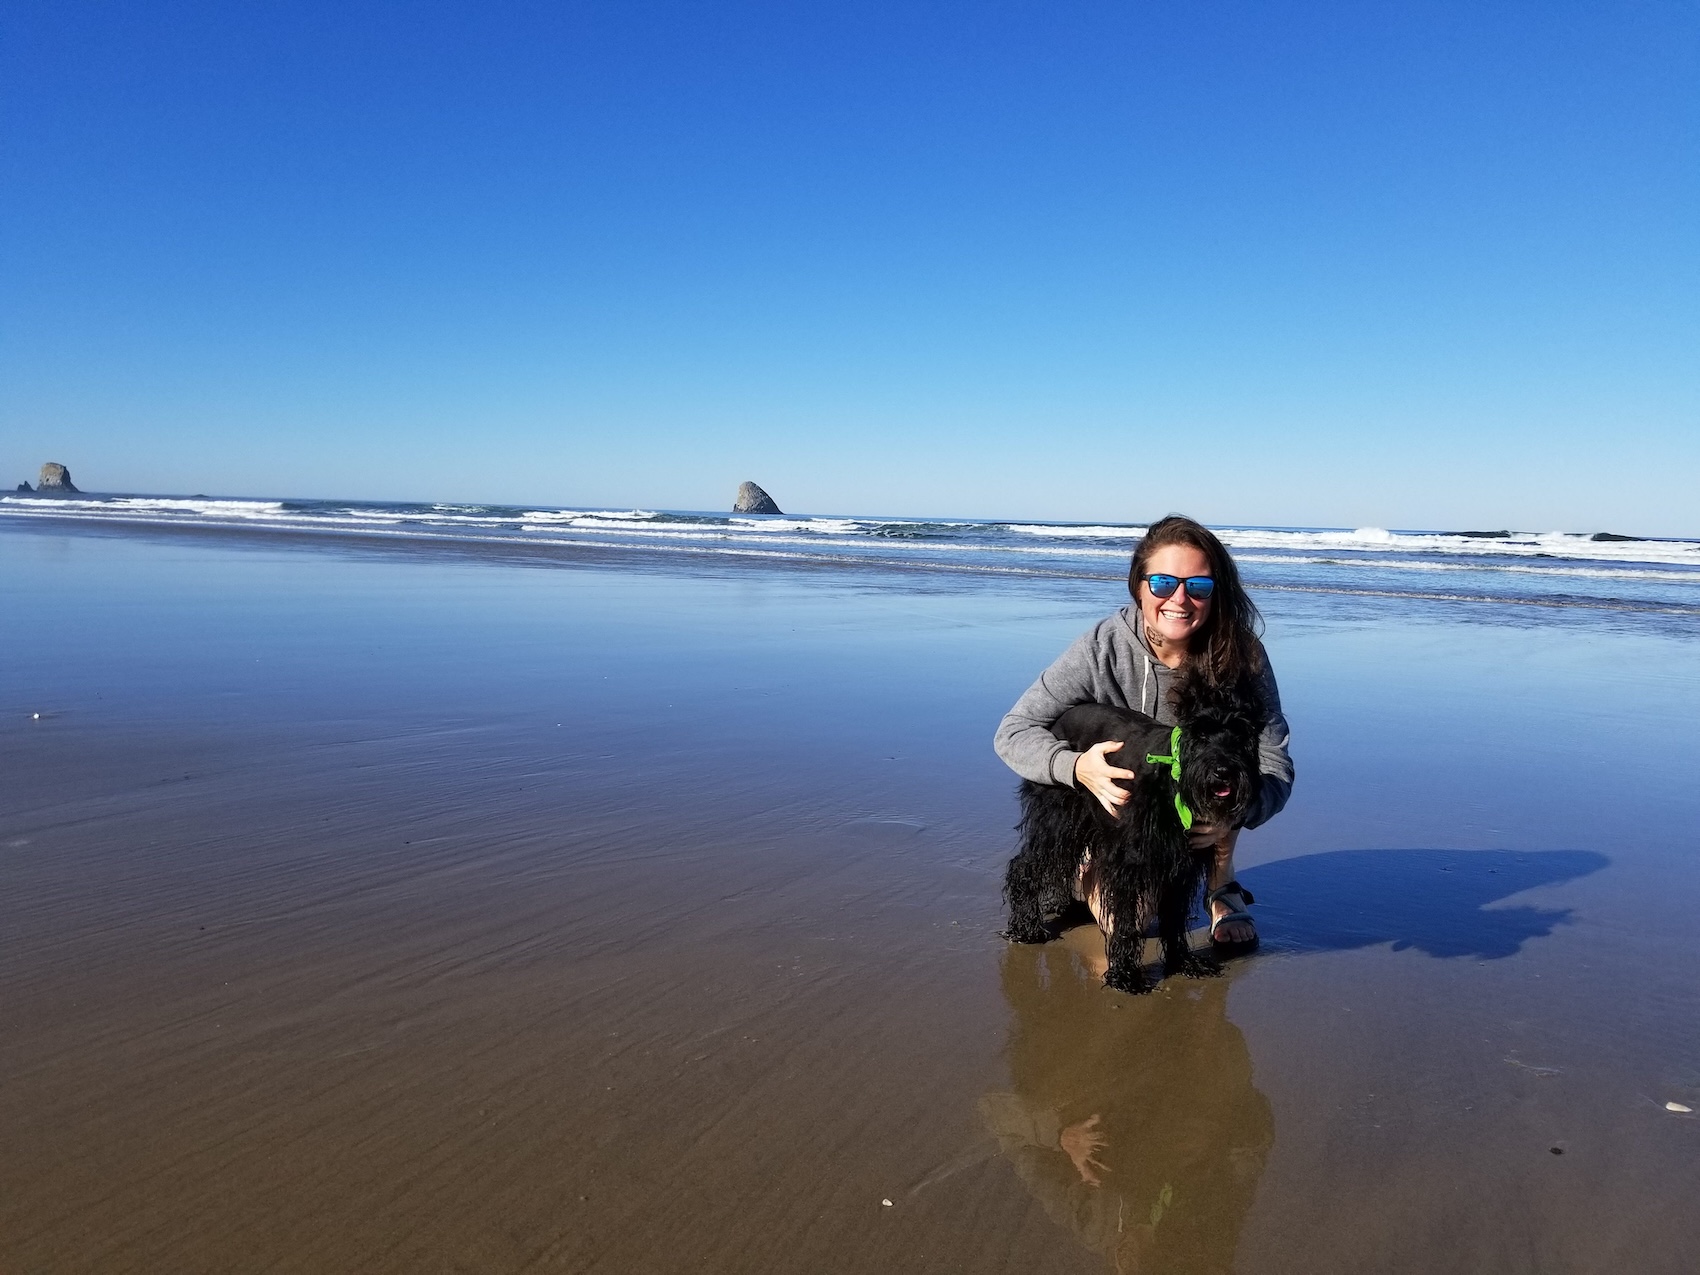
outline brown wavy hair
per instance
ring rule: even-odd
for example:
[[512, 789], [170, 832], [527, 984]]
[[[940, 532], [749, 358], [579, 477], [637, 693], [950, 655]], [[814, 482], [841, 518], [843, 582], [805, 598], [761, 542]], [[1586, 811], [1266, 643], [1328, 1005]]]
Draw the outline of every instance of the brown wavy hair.
[[1182, 670], [1190, 677], [1198, 677], [1215, 689], [1236, 686], [1260, 673], [1264, 667], [1260, 637], [1262, 617], [1245, 591], [1233, 560], [1216, 535], [1195, 520], [1173, 513], [1152, 524], [1134, 550], [1128, 578], [1129, 593], [1138, 604], [1138, 585], [1147, 572], [1148, 561], [1159, 548], [1180, 544], [1198, 549], [1208, 559], [1215, 584], [1209, 617], [1190, 645]]

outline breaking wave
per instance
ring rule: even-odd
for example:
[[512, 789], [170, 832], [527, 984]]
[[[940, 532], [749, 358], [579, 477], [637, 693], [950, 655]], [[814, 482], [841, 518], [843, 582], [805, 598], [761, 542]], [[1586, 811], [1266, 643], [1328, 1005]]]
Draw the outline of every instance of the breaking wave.
[[[286, 500], [132, 495], [48, 497], [0, 495], [0, 518], [153, 527], [188, 526], [432, 541], [461, 540], [630, 551], [685, 551], [729, 557], [981, 573], [1117, 580], [1143, 525], [786, 515], [768, 516], [610, 508], [558, 508], [480, 504]], [[1500, 598], [1554, 605], [1621, 605], [1700, 610], [1700, 540], [1634, 538], [1607, 532], [1217, 527], [1254, 588], [1422, 597]]]

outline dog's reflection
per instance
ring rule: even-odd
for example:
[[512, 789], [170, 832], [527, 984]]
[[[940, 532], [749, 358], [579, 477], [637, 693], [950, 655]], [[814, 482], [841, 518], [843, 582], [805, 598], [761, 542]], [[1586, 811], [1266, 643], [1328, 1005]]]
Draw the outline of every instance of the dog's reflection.
[[1230, 977], [1173, 984], [1157, 995], [1130, 998], [1102, 987], [1103, 949], [1095, 927], [1081, 927], [1046, 947], [1010, 946], [1003, 959], [1003, 988], [1012, 1012], [1007, 1058], [1014, 1092], [990, 1092], [981, 1101], [982, 1116], [1004, 1152], [1045, 1210], [1121, 1272], [1230, 1272], [1240, 1231], [1274, 1137], [1269, 1101], [1252, 1085], [1250, 1058], [1242, 1034], [1224, 1014]]

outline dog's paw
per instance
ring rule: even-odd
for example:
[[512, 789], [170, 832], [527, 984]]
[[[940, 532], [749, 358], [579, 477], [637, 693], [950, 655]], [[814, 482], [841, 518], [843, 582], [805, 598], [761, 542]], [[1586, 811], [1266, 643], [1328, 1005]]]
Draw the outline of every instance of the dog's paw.
[[1053, 937], [1049, 929], [1042, 924], [1013, 924], [1002, 933], [1002, 937], [1011, 943], [1030, 944], [1043, 944], [1049, 942]]
[[1138, 966], [1112, 965], [1106, 972], [1103, 979], [1104, 985], [1109, 988], [1133, 995], [1149, 993], [1153, 989], [1153, 985]]
[[1214, 958], [1206, 954], [1195, 952], [1191, 952], [1174, 961], [1165, 963], [1165, 973], [1198, 979], [1221, 977], [1225, 972], [1224, 967]]

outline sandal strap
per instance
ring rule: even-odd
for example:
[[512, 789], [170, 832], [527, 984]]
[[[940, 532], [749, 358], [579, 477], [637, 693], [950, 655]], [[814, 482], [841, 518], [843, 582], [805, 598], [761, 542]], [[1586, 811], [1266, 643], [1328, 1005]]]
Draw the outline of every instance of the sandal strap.
[[[1207, 894], [1207, 903], [1213, 903], [1221, 900], [1222, 895], [1232, 893], [1238, 894], [1243, 898], [1246, 905], [1253, 905], [1256, 901], [1252, 893], [1235, 880], [1229, 882]], [[1249, 915], [1242, 911], [1235, 914], [1236, 917]], [[1223, 920], [1230, 919], [1224, 916]]]

